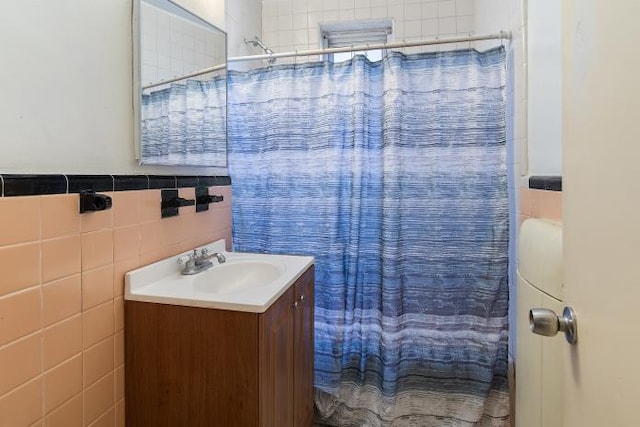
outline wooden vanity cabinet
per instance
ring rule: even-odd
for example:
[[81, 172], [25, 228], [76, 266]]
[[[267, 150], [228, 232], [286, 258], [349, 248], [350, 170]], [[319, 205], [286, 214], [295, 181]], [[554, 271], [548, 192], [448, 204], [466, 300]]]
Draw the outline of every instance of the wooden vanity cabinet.
[[131, 301], [125, 301], [125, 401], [126, 426], [131, 427], [141, 426], [266, 427], [308, 427], [312, 425], [313, 411], [313, 387], [314, 267], [312, 266], [264, 313], [257, 313], [178, 306]]

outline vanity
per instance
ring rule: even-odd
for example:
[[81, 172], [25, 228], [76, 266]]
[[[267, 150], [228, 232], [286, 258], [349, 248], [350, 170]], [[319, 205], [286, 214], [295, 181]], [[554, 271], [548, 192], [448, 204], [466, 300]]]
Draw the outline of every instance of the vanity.
[[224, 252], [225, 244], [223, 240], [204, 246], [205, 252], [223, 255], [213, 259], [213, 266], [197, 274], [183, 275], [186, 253], [127, 273], [125, 291], [125, 380], [126, 424], [130, 427], [140, 426], [303, 427], [312, 425], [313, 411], [313, 377], [314, 261], [312, 257], [253, 254]]

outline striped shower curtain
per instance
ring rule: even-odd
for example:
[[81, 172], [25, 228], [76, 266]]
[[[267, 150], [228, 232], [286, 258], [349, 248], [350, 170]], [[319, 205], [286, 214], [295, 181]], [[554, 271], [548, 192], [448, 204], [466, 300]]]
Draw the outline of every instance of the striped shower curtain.
[[142, 95], [141, 112], [140, 163], [147, 165], [178, 165], [227, 166], [226, 142], [227, 137], [226, 130], [227, 121], [226, 104], [227, 94], [225, 82], [227, 76], [221, 75], [206, 81], [190, 80], [172, 84], [166, 88]]
[[229, 75], [229, 162], [233, 185], [233, 233], [235, 250], [316, 256], [315, 381], [318, 422], [339, 426], [503, 426], [509, 419], [507, 380], [508, 218], [505, 118], [505, 54], [502, 48], [480, 53], [474, 50], [414, 55], [390, 54], [381, 62], [372, 63], [362, 56], [338, 65], [327, 62], [272, 67]]

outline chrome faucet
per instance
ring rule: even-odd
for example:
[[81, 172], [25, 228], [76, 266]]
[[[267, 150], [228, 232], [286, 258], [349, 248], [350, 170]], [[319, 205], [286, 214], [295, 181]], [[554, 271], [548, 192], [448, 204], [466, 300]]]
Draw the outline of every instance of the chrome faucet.
[[221, 253], [216, 252], [211, 254], [206, 248], [202, 248], [200, 254], [194, 249], [192, 254], [186, 255], [182, 257], [178, 258], [178, 264], [184, 265], [184, 269], [181, 272], [182, 275], [193, 275], [211, 268], [214, 264], [210, 260], [215, 257], [220, 265], [226, 261], [225, 256]]

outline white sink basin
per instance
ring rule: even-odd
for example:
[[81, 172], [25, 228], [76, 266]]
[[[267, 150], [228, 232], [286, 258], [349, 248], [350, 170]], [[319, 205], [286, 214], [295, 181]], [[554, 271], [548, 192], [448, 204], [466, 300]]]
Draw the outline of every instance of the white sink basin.
[[183, 267], [178, 264], [178, 259], [190, 252], [183, 253], [127, 273], [125, 277], [125, 300], [177, 305], [253, 312], [262, 313], [295, 282], [314, 261], [313, 257], [255, 254], [225, 252], [225, 240], [219, 240], [203, 247], [211, 253], [219, 252], [225, 255], [227, 261], [221, 264], [214, 260], [214, 266], [194, 275], [184, 275], [180, 273]]
[[233, 260], [216, 266], [196, 275], [193, 284], [194, 288], [202, 292], [218, 294], [226, 294], [234, 292], [239, 292], [259, 287], [263, 287], [275, 280], [285, 272], [284, 266], [278, 263], [250, 259], [242, 260]]

